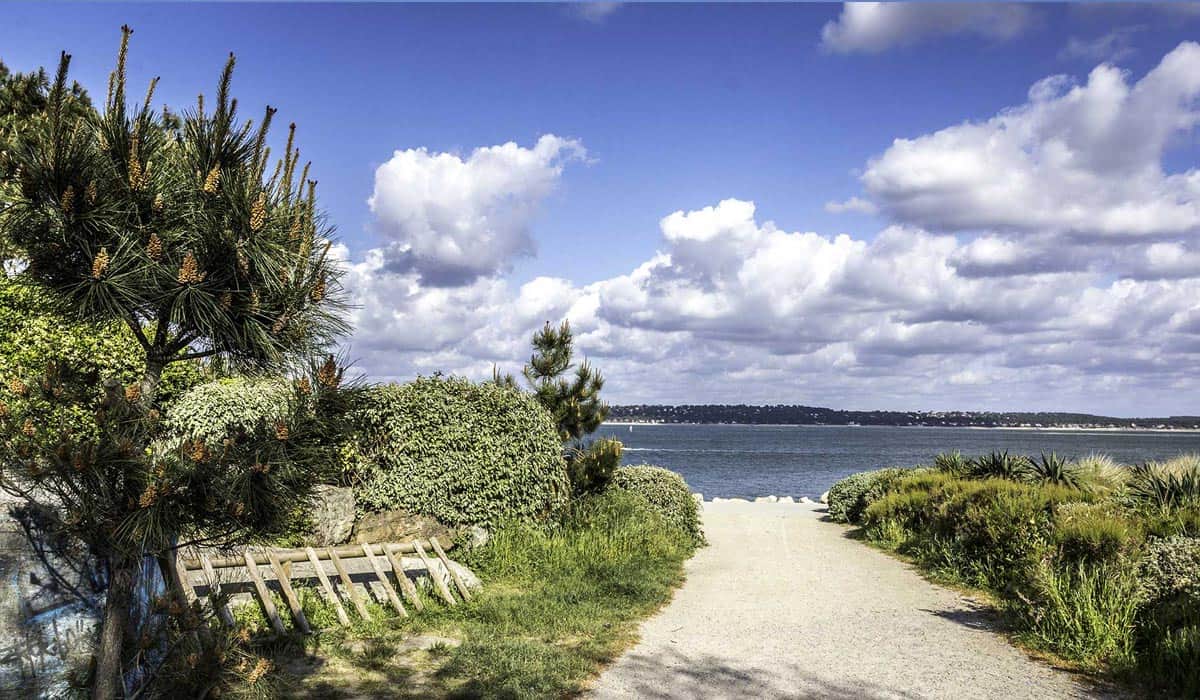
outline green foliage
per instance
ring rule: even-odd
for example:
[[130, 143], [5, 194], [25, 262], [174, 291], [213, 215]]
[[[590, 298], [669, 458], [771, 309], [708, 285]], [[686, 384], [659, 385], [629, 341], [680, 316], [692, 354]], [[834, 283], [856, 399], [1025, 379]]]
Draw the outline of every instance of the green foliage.
[[1070, 563], [1056, 565], [1043, 560], [1034, 565], [1025, 600], [1010, 605], [1010, 611], [1020, 622], [1021, 638], [1034, 646], [1045, 649], [1090, 668], [1125, 669], [1133, 663], [1135, 635], [1139, 602], [1139, 587], [1135, 568], [1125, 558], [1096, 564]]
[[970, 470], [971, 466], [970, 460], [963, 456], [961, 452], [956, 451], [951, 453], [940, 453], [935, 456], [933, 464], [934, 469], [956, 475], [964, 475]]
[[70, 57], [64, 54], [47, 96], [44, 119], [33, 120], [9, 153], [17, 196], [0, 215], [0, 228], [28, 262], [27, 277], [63, 299], [63, 311], [92, 323], [120, 323], [129, 326], [143, 348], [142, 360], [157, 371], [164, 364], [197, 355], [216, 355], [250, 367], [276, 366], [313, 355], [346, 330], [337, 284], [339, 269], [326, 257], [331, 233], [317, 209], [312, 184], [294, 179], [298, 156], [290, 139], [277, 177], [266, 177], [267, 157], [265, 142], [274, 110], [268, 108], [257, 129], [239, 120], [229, 90], [233, 64], [232, 56], [221, 77], [212, 111], [199, 107], [181, 117], [151, 108], [154, 84], [138, 107], [127, 105], [125, 66], [129, 32], [126, 28], [104, 110], [82, 109], [66, 82]]
[[[1097, 454], [1069, 464], [1052, 456], [1019, 468], [1003, 453], [993, 453], [964, 474], [943, 459], [943, 469], [916, 472], [888, 481], [882, 496], [867, 506], [860, 520], [869, 541], [912, 555], [921, 567], [944, 579], [989, 590], [999, 598], [1021, 640], [1091, 669], [1133, 674], [1158, 690], [1193, 696], [1200, 688], [1200, 538], [1158, 535], [1200, 534], [1200, 510], [1192, 499], [1191, 475], [1197, 468], [1197, 459], [1187, 456], [1130, 471]], [[857, 494], [871, 473], [849, 481]]]
[[1000, 478], [1012, 480], [1022, 480], [1027, 477], [1030, 466], [1029, 460], [1022, 456], [1010, 455], [1007, 450], [1002, 452], [994, 451], [988, 454], [978, 457], [971, 460], [970, 476], [977, 478]]
[[882, 496], [890, 484], [909, 471], [901, 468], [887, 468], [874, 471], [857, 473], [837, 482], [830, 488], [828, 498], [828, 514], [834, 521], [855, 524], [859, 523], [862, 515], [870, 503]]
[[643, 499], [662, 516], [663, 521], [686, 535], [695, 547], [705, 544], [698, 506], [687, 484], [679, 474], [663, 468], [649, 465], [621, 467], [614, 472], [612, 483], [613, 488], [635, 494]]
[[462, 378], [420, 378], [409, 384], [370, 388], [354, 415], [361, 441], [355, 459], [362, 460], [366, 470], [356, 488], [359, 503], [369, 510], [405, 509], [452, 525], [478, 524], [490, 527], [507, 518], [541, 519], [564, 508], [570, 489], [557, 432], [548, 414], [528, 395], [488, 382], [476, 384]]
[[567, 468], [573, 494], [577, 496], [590, 493], [598, 493], [604, 491], [612, 480], [614, 472], [620, 465], [623, 446], [619, 440], [612, 438], [603, 438], [592, 442], [585, 447], [571, 448], [567, 453]]
[[1062, 558], [1070, 561], [1095, 562], [1114, 560], [1127, 556], [1132, 556], [1145, 542], [1144, 526], [1139, 520], [1125, 513], [1112, 502], [1089, 503], [1069, 502], [1061, 505], [1056, 509], [1053, 533], [1055, 543]]
[[1128, 486], [1128, 496], [1139, 505], [1166, 513], [1200, 505], [1200, 460], [1193, 456], [1187, 456], [1166, 462], [1145, 464], [1133, 467]]
[[1052, 452], [1050, 454], [1042, 453], [1038, 459], [1028, 458], [1026, 472], [1024, 476], [1026, 480], [1075, 488], [1079, 488], [1082, 483], [1081, 476], [1073, 464]]
[[288, 383], [279, 379], [265, 378], [230, 378], [198, 385], [181, 396], [165, 413], [165, 426], [173, 436], [216, 444], [225, 438], [243, 434], [263, 436], [273, 433], [275, 425], [287, 415], [289, 409], [288, 402], [294, 390]]
[[682, 563], [694, 548], [691, 540], [676, 528], [668, 527], [658, 511], [641, 498], [617, 490], [576, 501], [557, 527], [511, 521], [499, 530], [491, 543], [471, 563], [489, 583], [467, 616], [467, 641], [454, 651], [438, 675], [449, 680], [465, 681], [458, 695], [489, 698], [558, 697], [573, 694], [599, 664], [612, 659], [631, 639], [636, 621], [669, 600], [670, 592], [682, 579]]
[[[556, 330], [547, 322], [544, 328], [533, 336], [534, 353], [522, 372], [539, 403], [552, 415], [562, 441], [578, 440], [595, 431], [608, 415], [609, 406], [600, 399], [599, 394], [604, 384], [603, 376], [585, 360], [576, 366], [573, 362], [574, 350], [573, 335], [568, 322], [564, 320]], [[513, 378], [496, 376], [496, 383], [515, 387]], [[574, 376], [569, 378], [568, 374], [574, 366]]]

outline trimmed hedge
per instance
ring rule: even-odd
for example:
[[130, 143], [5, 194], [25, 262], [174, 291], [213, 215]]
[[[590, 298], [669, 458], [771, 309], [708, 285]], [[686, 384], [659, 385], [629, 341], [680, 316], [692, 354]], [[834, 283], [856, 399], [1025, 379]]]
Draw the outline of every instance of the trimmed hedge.
[[698, 506], [682, 476], [665, 468], [648, 465], [619, 467], [613, 474], [612, 487], [639, 495], [661, 514], [665, 521], [685, 533], [696, 546], [707, 544], [701, 526]]
[[461, 378], [420, 378], [408, 384], [380, 386], [367, 391], [356, 417], [361, 439], [356, 448], [361, 474], [356, 490], [361, 508], [378, 511], [400, 508], [436, 518], [449, 525], [481, 525], [492, 528], [503, 519], [535, 520], [559, 511], [567, 504], [570, 489], [558, 433], [549, 415], [530, 395], [489, 382], [476, 384]]
[[170, 432], [180, 437], [214, 443], [236, 433], [254, 434], [271, 428], [287, 415], [290, 389], [282, 380], [274, 379], [230, 378], [199, 385], [186, 392], [170, 407], [165, 416], [165, 424]]

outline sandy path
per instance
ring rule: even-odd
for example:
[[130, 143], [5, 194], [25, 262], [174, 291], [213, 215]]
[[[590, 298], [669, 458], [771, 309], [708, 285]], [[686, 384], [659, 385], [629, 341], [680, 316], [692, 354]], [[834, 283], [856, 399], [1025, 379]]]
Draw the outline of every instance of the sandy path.
[[906, 565], [844, 535], [847, 528], [822, 520], [824, 507], [796, 504], [704, 503], [704, 523], [711, 544], [687, 564], [687, 581], [666, 609], [643, 625], [641, 642], [606, 671], [596, 683], [593, 698], [686, 698], [705, 697], [788, 698], [1060, 698], [1097, 696], [1065, 674], [1030, 659], [989, 628], [990, 616], [956, 593], [928, 583]]

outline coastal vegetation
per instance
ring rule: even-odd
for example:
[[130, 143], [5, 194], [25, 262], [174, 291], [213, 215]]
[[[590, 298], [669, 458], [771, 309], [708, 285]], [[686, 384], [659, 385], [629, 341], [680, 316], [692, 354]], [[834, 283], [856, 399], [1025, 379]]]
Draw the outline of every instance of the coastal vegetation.
[[[33, 539], [73, 543], [82, 567], [95, 570], [95, 592], [75, 591], [97, 622], [95, 640], [65, 681], [71, 690], [97, 698], [156, 697], [188, 691], [199, 697], [256, 697], [389, 692], [404, 678], [413, 695], [540, 696], [570, 693], [635, 639], [637, 621], [663, 604], [682, 577], [682, 563], [703, 540], [696, 504], [680, 476], [652, 466], [622, 467], [620, 441], [587, 439], [607, 416], [602, 376], [585, 361], [576, 364], [570, 326], [549, 324], [535, 336], [524, 389], [506, 377], [483, 383], [438, 374], [395, 385], [367, 385], [348, 379], [334, 348], [347, 328], [336, 266], [328, 255], [333, 239], [290, 128], [282, 159], [269, 171], [270, 107], [256, 124], [240, 120], [231, 91], [232, 55], [220, 77], [215, 99], [183, 112], [151, 109], [155, 84], [130, 108], [124, 72], [131, 31], [125, 27], [104, 106], [94, 108], [83, 89], [68, 81], [69, 56], [63, 55], [57, 75], [13, 76], [0, 68], [0, 237], [6, 270], [0, 278], [0, 487], [39, 513]], [[426, 595], [426, 611], [404, 619], [373, 605], [371, 618], [342, 629], [324, 599], [301, 586], [299, 593], [317, 634], [272, 634], [254, 605], [238, 607], [235, 628], [220, 624], [207, 600], [188, 604], [179, 591], [155, 592], [180, 549], [307, 542], [317, 486], [353, 491], [356, 517], [382, 513], [425, 518], [461, 536], [482, 530], [483, 539], [453, 550], [484, 582], [471, 600], [451, 608]], [[345, 671], [331, 687], [308, 666]]]
[[835, 484], [828, 494], [830, 518], [859, 526], [867, 541], [909, 557], [935, 579], [982, 590], [993, 597], [1020, 642], [1088, 670], [1134, 681], [1163, 692], [1193, 697], [1200, 689], [1200, 491], [1200, 458], [1191, 456], [1126, 468], [1099, 454], [1071, 461], [1052, 454], [1030, 457], [996, 453], [968, 459], [958, 454], [939, 455], [932, 465], [906, 469], [894, 468], [856, 474]]

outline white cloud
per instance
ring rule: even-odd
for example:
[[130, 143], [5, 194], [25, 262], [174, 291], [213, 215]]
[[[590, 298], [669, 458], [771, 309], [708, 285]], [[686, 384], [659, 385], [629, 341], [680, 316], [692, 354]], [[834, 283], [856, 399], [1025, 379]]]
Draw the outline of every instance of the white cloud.
[[1143, 30], [1142, 26], [1118, 27], [1103, 35], [1089, 39], [1070, 37], [1064, 47], [1059, 53], [1059, 58], [1063, 60], [1080, 60], [1094, 62], [1118, 62], [1135, 54], [1136, 50], [1132, 44], [1133, 35]]
[[1196, 255], [1185, 256], [1191, 269], [1169, 265], [1187, 250], [1151, 245], [1130, 254], [1128, 268], [1145, 274], [1114, 275], [1114, 267], [1006, 274], [1004, 267], [1022, 268], [1020, 242], [989, 238], [967, 242], [909, 227], [889, 226], [871, 241], [790, 231], [756, 219], [754, 203], [731, 199], [698, 210], [673, 212], [660, 221], [663, 250], [627, 274], [581, 287], [560, 278], [540, 277], [518, 287], [491, 276], [457, 288], [424, 287], [414, 274], [390, 272], [376, 250], [351, 267], [347, 282], [359, 305], [354, 352], [373, 378], [402, 378], [438, 370], [487, 378], [494, 364], [513, 372], [528, 355], [528, 338], [544, 321], [570, 318], [578, 333], [580, 348], [607, 373], [611, 396], [620, 401], [815, 401], [840, 405], [965, 407], [997, 406], [993, 391], [1002, 386], [1007, 407], [1099, 408], [1107, 396], [1112, 411], [1143, 391], [1150, 398], [1164, 383], [1194, 387], [1192, 368], [1200, 354], [1200, 268]]
[[549, 134], [541, 136], [532, 148], [523, 147], [513, 142], [474, 149], [467, 158], [451, 153], [432, 153], [423, 148], [398, 151], [375, 171], [374, 193], [367, 202], [376, 218], [376, 229], [390, 244], [382, 255], [384, 265], [397, 272], [415, 272], [427, 286], [458, 286], [507, 270], [515, 258], [533, 254], [535, 248], [529, 228], [541, 202], [554, 190], [567, 163], [587, 156], [581, 142]]
[[838, 19], [826, 24], [822, 31], [822, 47], [830, 51], [841, 53], [863, 52], [874, 53], [914, 44], [926, 39], [950, 35], [969, 35], [991, 40], [1010, 40], [1025, 31], [1034, 21], [1034, 11], [1029, 7], [1021, 4], [957, 2], [928, 3], [846, 2]]
[[1159, 65], [1132, 85], [1124, 72], [1107, 64], [1096, 67], [1083, 85], [1073, 85], [1064, 76], [1052, 76], [1032, 86], [1027, 103], [1004, 111], [986, 121], [961, 124], [916, 139], [897, 139], [886, 152], [870, 161], [861, 179], [874, 201], [898, 220], [938, 231], [992, 230], [1015, 233], [1056, 231], [1083, 239], [1119, 239], [1188, 235], [1200, 226], [1200, 171], [1165, 172], [1162, 159], [1173, 139], [1192, 130], [1199, 116], [1195, 103], [1200, 91], [1200, 45], [1187, 41], [1163, 58]]
[[824, 206], [825, 212], [837, 214], [849, 212], [868, 214], [874, 214], [877, 210], [876, 206], [868, 200], [855, 196], [853, 196], [848, 199], [843, 201], [829, 201]]
[[611, 15], [622, 7], [623, 2], [611, 2], [591, 0], [587, 0], [580, 2], [571, 2], [568, 6], [575, 15], [586, 21], [597, 24], [604, 22]]

